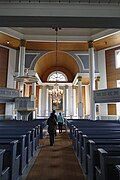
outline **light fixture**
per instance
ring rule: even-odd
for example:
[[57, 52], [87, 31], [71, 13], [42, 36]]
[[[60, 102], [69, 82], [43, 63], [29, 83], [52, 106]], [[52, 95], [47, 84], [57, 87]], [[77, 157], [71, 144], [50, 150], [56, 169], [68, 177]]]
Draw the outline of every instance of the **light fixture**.
[[58, 104], [62, 103], [61, 102], [61, 99], [63, 94], [63, 90], [59, 88], [59, 86], [57, 82], [58, 80], [57, 64], [58, 62], [57, 63], [58, 59], [58, 38], [57, 40], [58, 32], [58, 27], [56, 27], [55, 29], [54, 27], [56, 34], [56, 44], [55, 42], [56, 48], [55, 54], [56, 62], [56, 78], [55, 76], [56, 80], [56, 83], [54, 85], [52, 90], [49, 90], [49, 93], [52, 98], [53, 103]]

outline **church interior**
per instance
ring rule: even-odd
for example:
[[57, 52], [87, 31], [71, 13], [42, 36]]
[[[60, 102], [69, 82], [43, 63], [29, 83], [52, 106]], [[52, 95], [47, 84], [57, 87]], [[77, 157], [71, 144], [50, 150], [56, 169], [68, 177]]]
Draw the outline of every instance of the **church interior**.
[[[63, 0], [59, 1], [49, 0], [41, 1], [43, 0], [8, 0], [4, 1], [0, 0], [0, 5], [0, 180], [40, 180], [58, 180], [71, 179], [80, 180], [120, 180], [120, 129], [119, 125], [120, 121], [120, 0]], [[49, 147], [49, 141], [50, 133], [48, 129], [49, 125], [48, 120], [55, 111], [56, 127], [53, 137], [54, 139], [53, 147]], [[63, 119], [63, 130], [60, 134], [59, 127], [59, 114], [61, 114]]]

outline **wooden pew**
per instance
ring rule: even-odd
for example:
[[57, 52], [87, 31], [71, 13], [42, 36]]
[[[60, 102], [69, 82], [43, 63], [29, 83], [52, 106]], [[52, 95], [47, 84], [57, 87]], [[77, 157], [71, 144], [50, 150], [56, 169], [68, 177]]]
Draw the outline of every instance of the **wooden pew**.
[[86, 171], [87, 167], [87, 163], [86, 165], [87, 160], [87, 156], [86, 156], [88, 149], [88, 141], [91, 139], [95, 140], [96, 139], [109, 139], [107, 140], [112, 139], [120, 139], [120, 134], [119, 133], [117, 134], [113, 134], [109, 133], [111, 134], [102, 134], [96, 135], [98, 134], [90, 136], [83, 135], [83, 143], [81, 148], [80, 146], [81, 150], [81, 156], [80, 154], [81, 158], [81, 163], [85, 173], [88, 173]]
[[0, 149], [0, 180], [8, 180], [9, 178], [9, 172], [10, 174], [9, 170], [10, 172], [10, 167], [5, 167], [7, 168], [3, 169], [3, 165], [4, 159], [3, 158], [5, 151], [5, 149]]
[[12, 141], [8, 139], [9, 140], [4, 139], [0, 139], [0, 147], [1, 149], [5, 149], [4, 155], [3, 156], [4, 160], [3, 165], [3, 169], [8, 168], [6, 167], [10, 167], [10, 180], [15, 180], [19, 177], [19, 173], [20, 159], [20, 155], [18, 154], [17, 147], [18, 140], [16, 140]]
[[26, 137], [25, 138], [25, 147], [27, 147], [27, 159], [26, 157], [27, 165], [29, 163], [32, 158], [32, 144], [30, 136], [31, 136], [31, 131], [23, 132], [19, 131], [16, 129], [16, 131], [13, 131], [9, 130], [9, 132], [7, 128], [7, 130], [3, 129], [5, 130], [0, 130], [0, 136], [4, 135], [5, 136], [9, 136], [7, 137], [11, 136], [15, 136], [19, 135], [19, 136], [24, 134], [25, 132]]
[[8, 139], [12, 141], [13, 140], [18, 140], [18, 146], [17, 144], [18, 151], [20, 155], [20, 163], [19, 174], [22, 175], [27, 165], [27, 146], [25, 146], [25, 141], [26, 135], [8, 135], [10, 136], [4, 135], [0, 135], [0, 141], [2, 139], [6, 139], [4, 140]]
[[120, 163], [120, 150], [117, 146], [115, 150], [113, 147], [113, 149], [111, 148], [110, 150], [106, 150], [106, 151], [103, 149], [98, 149], [99, 155], [98, 161], [98, 165], [96, 167], [95, 165], [96, 175], [96, 180], [119, 180], [119, 177], [116, 169], [115, 166], [116, 165]]
[[41, 130], [41, 129], [40, 125], [36, 123], [35, 124], [32, 122], [22, 121], [18, 121], [12, 120], [14, 121], [8, 120], [4, 121], [0, 121], [0, 127], [5, 127], [3, 126], [7, 127], [6, 126], [10, 127], [14, 127], [18, 128], [19, 126], [19, 130], [21, 128], [31, 130], [32, 131], [33, 130], [34, 131], [33, 129], [35, 129], [34, 136], [35, 146], [35, 151], [39, 145], [39, 139], [41, 135], [40, 136]]
[[95, 165], [97, 165], [98, 157], [98, 153], [97, 149], [100, 148], [104, 148], [102, 149], [108, 150], [109, 147], [109, 150], [112, 146], [112, 148], [114, 147], [118, 147], [120, 150], [120, 139], [96, 139], [93, 141], [94, 140], [89, 140], [88, 147], [89, 145], [88, 150], [86, 155], [87, 157], [87, 163], [86, 161], [87, 167], [86, 171], [87, 173], [87, 180], [95, 180]]
[[22, 126], [23, 127], [24, 126], [33, 128], [38, 129], [37, 131], [39, 134], [39, 138], [40, 138], [44, 137], [45, 133], [42, 131], [45, 131], [46, 133], [47, 128], [46, 130], [47, 125], [46, 124], [46, 120], [42, 120], [42, 121], [38, 119], [37, 120], [29, 121], [16, 120], [10, 121], [12, 120], [7, 120], [3, 121], [5, 120], [0, 121], [0, 125], [10, 125], [11, 124], [13, 126], [19, 125], [19, 127]]
[[118, 174], [118, 179], [120, 180], [120, 165], [116, 165], [116, 167]]
[[19, 125], [19, 129], [17, 126], [9, 126], [3, 125], [1, 126], [0, 127], [0, 131], [3, 130], [7, 131], [9, 128], [10, 133], [12, 130], [12, 132], [16, 132], [17, 131], [21, 132], [21, 134], [25, 134], [26, 132], [31, 131], [30, 135], [31, 149], [32, 156], [33, 156], [37, 148], [36, 145], [37, 147], [36, 140], [35, 128], [23, 127], [24, 126], [20, 127]]
[[104, 138], [104, 134], [106, 136], [110, 134], [110, 135], [113, 134], [114, 134], [114, 136], [119, 134], [120, 132], [120, 131], [114, 129], [103, 131], [105, 130], [99, 129], [98, 129], [94, 132], [95, 129], [88, 131], [90, 130], [86, 131], [85, 130], [86, 134], [83, 134], [83, 132], [78, 130], [78, 129], [74, 132], [77, 132], [74, 134], [76, 134], [74, 138], [73, 136], [73, 140], [74, 148], [76, 151], [77, 156], [79, 156], [80, 163], [82, 160], [81, 161], [82, 155], [82, 150], [83, 152], [86, 147], [87, 140], [90, 139], [94, 138], [96, 135], [96, 138]]

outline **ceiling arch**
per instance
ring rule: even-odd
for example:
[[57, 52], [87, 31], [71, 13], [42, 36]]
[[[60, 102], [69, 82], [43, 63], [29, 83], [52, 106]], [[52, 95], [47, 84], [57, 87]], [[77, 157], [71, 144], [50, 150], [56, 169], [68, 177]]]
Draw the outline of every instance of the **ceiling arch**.
[[46, 54], [40, 58], [38, 60], [35, 65], [35, 70], [38, 74], [42, 81], [45, 82], [47, 81], [47, 76], [48, 78], [49, 74], [56, 70], [59, 71], [63, 72], [67, 77], [69, 82], [72, 82], [75, 77], [76, 73], [80, 72], [79, 71], [79, 68], [74, 58], [70, 55], [69, 54], [62, 51], [58, 51], [57, 54], [57, 62], [56, 59], [56, 53], [57, 52], [53, 51], [51, 52], [50, 52]]

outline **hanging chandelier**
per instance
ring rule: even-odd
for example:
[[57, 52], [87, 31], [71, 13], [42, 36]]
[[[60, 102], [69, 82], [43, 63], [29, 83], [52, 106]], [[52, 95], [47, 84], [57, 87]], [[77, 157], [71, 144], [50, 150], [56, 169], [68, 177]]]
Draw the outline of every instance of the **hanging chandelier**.
[[63, 90], [59, 88], [59, 86], [57, 82], [58, 80], [57, 64], [58, 56], [58, 52], [57, 54], [58, 48], [57, 39], [58, 31], [58, 27], [55, 28], [56, 36], [56, 52], [55, 50], [56, 54], [55, 53], [56, 57], [56, 78], [55, 76], [56, 80], [56, 83], [54, 85], [52, 90], [49, 90], [49, 93], [52, 98], [53, 103], [58, 104], [62, 103], [61, 102], [61, 99], [63, 94]]
[[50, 96], [51, 95], [53, 102], [53, 103], [57, 104], [61, 103], [61, 99], [63, 94], [63, 90], [59, 88], [59, 87], [58, 83], [55, 83], [53, 89], [49, 91]]

